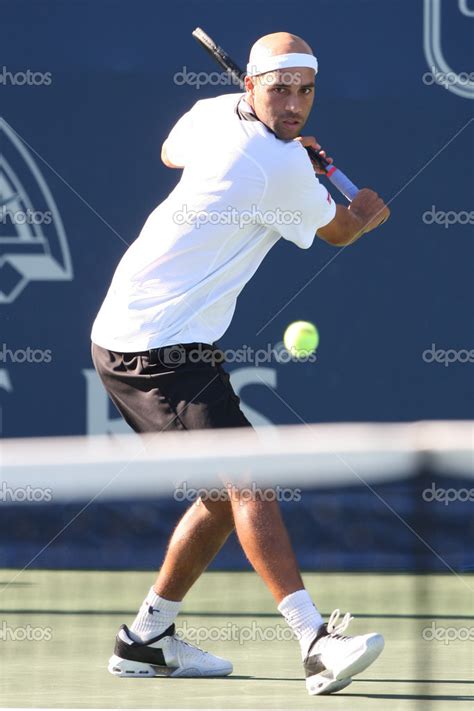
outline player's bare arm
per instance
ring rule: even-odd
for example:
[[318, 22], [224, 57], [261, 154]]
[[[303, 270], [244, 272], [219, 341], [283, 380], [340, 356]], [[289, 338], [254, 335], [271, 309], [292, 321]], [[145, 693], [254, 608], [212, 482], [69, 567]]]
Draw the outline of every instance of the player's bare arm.
[[346, 246], [353, 243], [363, 235], [375, 229], [385, 222], [390, 217], [390, 210], [376, 192], [370, 189], [364, 188], [359, 191], [349, 207], [337, 204], [335, 217], [331, 222], [317, 231], [317, 236], [332, 245], [339, 247]]

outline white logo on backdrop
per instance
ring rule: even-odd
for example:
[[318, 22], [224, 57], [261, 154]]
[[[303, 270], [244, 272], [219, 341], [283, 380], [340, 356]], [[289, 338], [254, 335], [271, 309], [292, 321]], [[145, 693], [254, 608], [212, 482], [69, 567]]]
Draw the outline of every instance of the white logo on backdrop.
[[[464, 98], [474, 99], [474, 74], [468, 66], [460, 73], [453, 70], [446, 60], [442, 48], [442, 0], [424, 0], [424, 35], [423, 39], [425, 56], [429, 67], [434, 75], [434, 81], [453, 93]], [[468, 0], [458, 0], [458, 7], [463, 16], [470, 18], [474, 18], [474, 9], [469, 9]]]
[[35, 281], [70, 281], [73, 277], [70, 254], [63, 223], [54, 198], [31, 153], [6, 121], [0, 116], [0, 303], [12, 303], [29, 283]]

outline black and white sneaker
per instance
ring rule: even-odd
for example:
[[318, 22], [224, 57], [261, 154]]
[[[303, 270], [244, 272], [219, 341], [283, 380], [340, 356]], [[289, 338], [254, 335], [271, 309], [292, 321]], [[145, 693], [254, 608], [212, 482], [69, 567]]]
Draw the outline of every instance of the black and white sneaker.
[[304, 665], [306, 676], [306, 687], [309, 695], [331, 694], [344, 688], [352, 682], [352, 676], [365, 670], [382, 652], [384, 645], [384, 640], [382, 635], [375, 633], [351, 637], [342, 635], [353, 618], [347, 613], [339, 624], [337, 624], [341, 612], [337, 609], [333, 611], [327, 624], [323, 624], [319, 629], [316, 637], [310, 646]]
[[161, 634], [146, 642], [136, 642], [131, 638], [129, 630], [126, 625], [122, 625], [116, 638], [114, 654], [109, 660], [108, 671], [116, 676], [129, 678], [166, 677], [217, 677], [229, 675], [234, 670], [231, 662], [206, 652], [197, 647], [186, 642], [175, 634], [175, 625], [173, 624]]

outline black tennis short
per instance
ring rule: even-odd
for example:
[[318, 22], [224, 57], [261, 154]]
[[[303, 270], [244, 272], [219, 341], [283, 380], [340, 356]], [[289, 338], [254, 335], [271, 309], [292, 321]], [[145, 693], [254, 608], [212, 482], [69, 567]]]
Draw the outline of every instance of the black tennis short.
[[127, 423], [137, 432], [150, 432], [251, 426], [240, 407], [240, 400], [231, 386], [229, 375], [222, 366], [224, 355], [215, 345], [195, 343], [169, 346], [136, 353], [118, 353], [92, 343], [92, 358], [96, 369], [111, 399]]

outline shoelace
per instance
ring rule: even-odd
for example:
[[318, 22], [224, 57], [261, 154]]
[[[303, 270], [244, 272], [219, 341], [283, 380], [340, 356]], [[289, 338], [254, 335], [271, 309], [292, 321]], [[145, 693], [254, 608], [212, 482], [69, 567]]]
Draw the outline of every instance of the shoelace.
[[210, 654], [197, 645], [191, 643], [186, 641], [180, 634], [181, 633], [177, 632], [173, 636], [174, 639], [191, 648], [194, 650], [198, 650], [200, 652], [204, 655]]
[[347, 628], [352, 620], [354, 619], [349, 612], [346, 613], [340, 623], [338, 623], [339, 618], [341, 613], [339, 609], [335, 609], [331, 614], [328, 621], [327, 626], [327, 630], [329, 634], [336, 636], [341, 636], [342, 634]]

